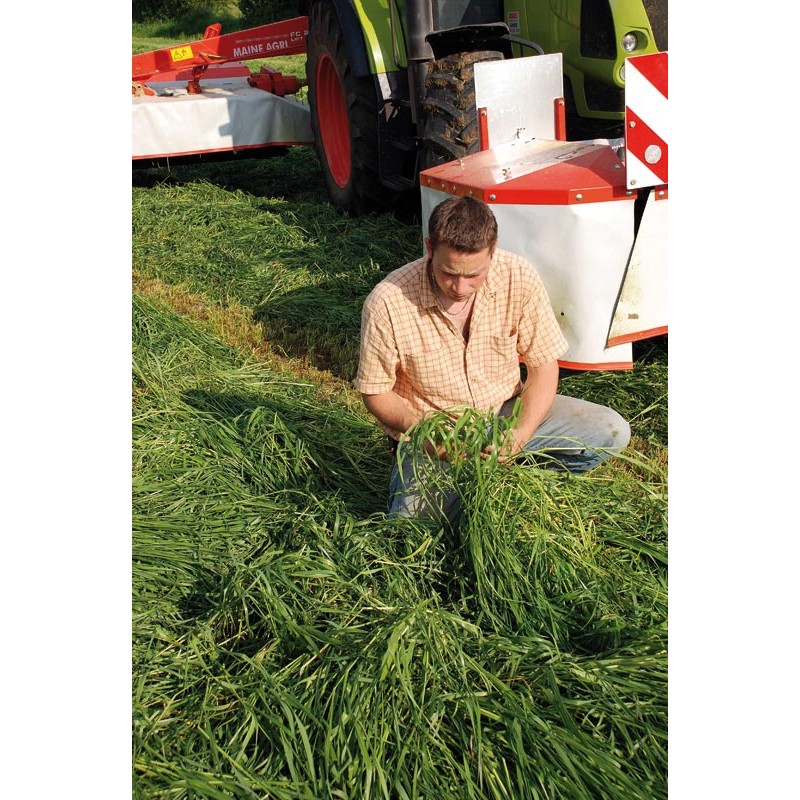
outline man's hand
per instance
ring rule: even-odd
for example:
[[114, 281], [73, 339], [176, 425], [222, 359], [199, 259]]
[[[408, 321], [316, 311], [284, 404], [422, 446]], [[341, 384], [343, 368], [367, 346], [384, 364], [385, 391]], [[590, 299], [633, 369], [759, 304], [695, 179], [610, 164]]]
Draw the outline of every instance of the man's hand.
[[[443, 442], [425, 438], [423, 445], [426, 454], [432, 458], [449, 462], [451, 459], [446, 446]], [[400, 438], [401, 441], [411, 439], [407, 430]]]
[[519, 453], [527, 442], [528, 438], [521, 435], [517, 429], [511, 429], [505, 432], [503, 440], [499, 446], [488, 445], [482, 450], [482, 455], [486, 458], [496, 455], [499, 462], [504, 462], [510, 460]]
[[427, 454], [433, 458], [443, 461], [449, 461], [447, 450], [443, 444], [439, 443], [435, 443], [430, 440], [425, 440], [424, 447]]
[[538, 366], [527, 365], [528, 376], [519, 396], [521, 404], [520, 414], [514, 428], [508, 429], [499, 447], [487, 446], [483, 452], [487, 457], [496, 455], [499, 461], [507, 461], [513, 458], [519, 453], [534, 434], [550, 407], [556, 392], [559, 370], [557, 360]]

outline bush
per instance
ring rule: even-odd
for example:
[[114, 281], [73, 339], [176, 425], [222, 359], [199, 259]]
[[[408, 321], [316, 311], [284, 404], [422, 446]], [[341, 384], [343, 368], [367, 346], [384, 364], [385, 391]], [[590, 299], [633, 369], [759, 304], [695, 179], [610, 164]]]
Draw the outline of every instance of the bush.
[[157, 22], [177, 20], [195, 11], [201, 6], [207, 8], [208, 4], [207, 0], [132, 0], [132, 22]]
[[227, 32], [231, 31], [230, 21], [237, 20], [237, 27], [252, 27], [302, 15], [301, 6], [302, 0], [132, 0], [132, 21], [138, 23], [146, 23], [159, 22], [172, 23], [183, 31], [203, 30], [208, 24], [220, 21]]
[[242, 15], [242, 23], [246, 28], [301, 16], [300, 5], [300, 0], [239, 0], [238, 4]]

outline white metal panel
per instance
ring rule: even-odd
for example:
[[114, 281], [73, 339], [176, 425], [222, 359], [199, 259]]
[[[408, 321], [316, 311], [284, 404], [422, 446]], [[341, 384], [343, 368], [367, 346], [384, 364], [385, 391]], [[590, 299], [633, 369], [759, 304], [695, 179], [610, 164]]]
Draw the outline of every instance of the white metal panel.
[[498, 221], [498, 245], [530, 260], [541, 276], [549, 295], [555, 315], [569, 345], [569, 350], [559, 361], [580, 365], [604, 365], [631, 361], [631, 348], [629, 344], [607, 348], [608, 331], [633, 240], [633, 202], [618, 202], [560, 205], [493, 205], [492, 209]]
[[[204, 92], [209, 89], [225, 89], [231, 92], [250, 87], [247, 76], [237, 75], [229, 75], [224, 77], [203, 77], [202, 82], [202, 88]], [[159, 80], [155, 79], [146, 81], [145, 85], [154, 90], [157, 96], [187, 95], [188, 78], [180, 80]]]
[[639, 335], [667, 327], [668, 303], [667, 199], [658, 199], [652, 191], [648, 198], [639, 228], [614, 315], [609, 337], [611, 339], [626, 337], [630, 340], [643, 337]]
[[560, 53], [555, 54], [477, 63], [474, 70], [477, 108], [488, 108], [489, 147], [494, 147], [517, 140], [534, 138], [555, 139], [555, 123], [554, 100], [563, 97], [562, 57]]
[[[425, 187], [421, 187], [421, 210], [423, 239], [428, 236], [428, 222], [433, 209], [451, 196], [447, 193]], [[424, 242], [423, 242], [421, 254], [425, 254]]]
[[[191, 95], [185, 90], [186, 82], [174, 84], [171, 96], [132, 96], [132, 158], [141, 158], [234, 150], [238, 148], [265, 146], [272, 144], [313, 144], [309, 106], [292, 97], [281, 97], [247, 85], [230, 86], [233, 79], [219, 79], [227, 85], [206, 86], [201, 94]], [[159, 84], [148, 84], [161, 90], [166, 87]]]

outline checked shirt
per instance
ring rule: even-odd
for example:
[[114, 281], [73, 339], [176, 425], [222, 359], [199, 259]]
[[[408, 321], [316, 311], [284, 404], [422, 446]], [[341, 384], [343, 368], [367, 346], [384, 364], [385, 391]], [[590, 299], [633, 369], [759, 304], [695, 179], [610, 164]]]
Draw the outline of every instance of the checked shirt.
[[[521, 391], [519, 361], [533, 368], [558, 358], [569, 348], [558, 325], [540, 276], [526, 259], [496, 247], [486, 279], [476, 294], [467, 341], [444, 313], [433, 290], [426, 256], [389, 273], [369, 294], [362, 309], [360, 359], [354, 387], [363, 394], [380, 394], [393, 390], [411, 407], [421, 412], [462, 406], [498, 411], [503, 403]], [[384, 427], [389, 436], [397, 435]]]

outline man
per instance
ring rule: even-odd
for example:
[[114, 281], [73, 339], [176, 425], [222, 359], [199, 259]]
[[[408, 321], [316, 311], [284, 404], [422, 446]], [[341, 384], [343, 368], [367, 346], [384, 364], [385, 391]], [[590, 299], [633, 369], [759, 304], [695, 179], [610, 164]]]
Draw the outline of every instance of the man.
[[[606, 407], [557, 394], [558, 358], [569, 348], [554, 316], [544, 285], [532, 265], [523, 258], [497, 248], [497, 222], [489, 206], [470, 197], [454, 197], [439, 204], [432, 213], [425, 244], [427, 255], [392, 272], [373, 289], [363, 306], [359, 368], [355, 383], [368, 409], [392, 441], [397, 442], [428, 413], [467, 406], [509, 417], [518, 397], [522, 407], [514, 427], [509, 429], [497, 455], [503, 461], [524, 452], [550, 452], [556, 465], [576, 473], [588, 471], [629, 444], [630, 426], [618, 413]], [[459, 511], [456, 493], [434, 496], [415, 480], [417, 454], [406, 453], [400, 468], [395, 464], [390, 484], [390, 515], [436, 517], [444, 513], [452, 523]], [[443, 449], [427, 456], [439, 460], [442, 471], [448, 470]], [[526, 378], [521, 382], [520, 359], [525, 363]]]

